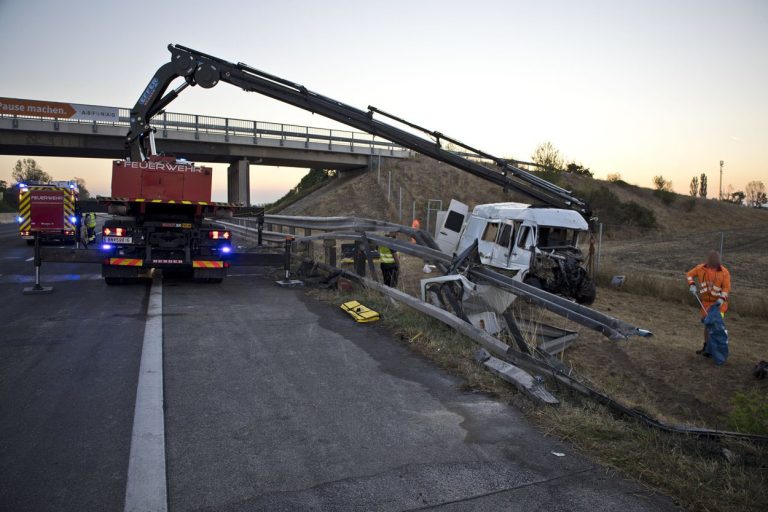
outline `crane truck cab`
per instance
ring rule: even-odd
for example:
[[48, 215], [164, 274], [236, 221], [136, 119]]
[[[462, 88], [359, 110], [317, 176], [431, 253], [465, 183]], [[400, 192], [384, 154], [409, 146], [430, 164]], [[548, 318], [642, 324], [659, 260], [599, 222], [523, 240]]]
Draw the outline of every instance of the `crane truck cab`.
[[589, 235], [589, 226], [582, 215], [573, 210], [537, 207], [528, 204], [511, 202], [477, 205], [470, 214], [468, 206], [453, 199], [437, 231], [436, 241], [441, 250], [448, 254], [460, 253], [477, 241], [479, 258], [481, 263], [501, 270], [518, 280], [545, 290], [565, 296], [584, 304], [591, 304], [595, 298], [595, 286], [584, 266], [584, 258], [579, 246], [580, 239]]

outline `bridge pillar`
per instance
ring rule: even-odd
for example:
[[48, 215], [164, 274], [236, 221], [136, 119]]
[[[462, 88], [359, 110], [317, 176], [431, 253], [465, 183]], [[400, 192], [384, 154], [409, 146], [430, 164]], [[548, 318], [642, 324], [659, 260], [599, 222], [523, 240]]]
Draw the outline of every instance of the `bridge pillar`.
[[233, 203], [239, 203], [250, 207], [250, 190], [249, 167], [249, 162], [246, 158], [230, 164], [228, 168], [228, 202]]

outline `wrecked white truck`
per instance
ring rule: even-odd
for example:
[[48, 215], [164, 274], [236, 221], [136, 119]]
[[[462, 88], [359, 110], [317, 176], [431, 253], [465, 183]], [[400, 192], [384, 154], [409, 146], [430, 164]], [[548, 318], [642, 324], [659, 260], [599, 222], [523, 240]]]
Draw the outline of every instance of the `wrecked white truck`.
[[436, 241], [441, 250], [448, 255], [462, 252], [477, 241], [480, 262], [501, 271], [517, 280], [555, 294], [564, 296], [586, 305], [593, 303], [596, 295], [595, 285], [584, 266], [584, 256], [579, 247], [580, 241], [589, 237], [589, 226], [581, 214], [573, 210], [532, 206], [528, 204], [511, 202], [477, 205], [470, 214], [468, 206], [452, 199], [448, 211], [438, 219]]

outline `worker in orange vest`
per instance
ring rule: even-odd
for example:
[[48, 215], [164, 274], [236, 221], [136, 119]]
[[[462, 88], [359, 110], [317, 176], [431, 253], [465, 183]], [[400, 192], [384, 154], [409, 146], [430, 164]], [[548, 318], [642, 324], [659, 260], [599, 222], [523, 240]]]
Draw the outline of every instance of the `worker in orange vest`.
[[[421, 225], [419, 217], [415, 217], [412, 222], [411, 228], [412, 227], [413, 229], [420, 230], [421, 229]], [[417, 242], [415, 238], [411, 238], [411, 243], [415, 243]]]
[[[722, 265], [719, 251], [712, 250], [708, 254], [706, 263], [702, 263], [687, 272], [687, 280], [691, 293], [698, 297], [703, 306], [701, 314], [703, 319], [711, 306], [715, 304], [719, 305], [721, 315], [725, 315], [728, 308], [728, 301], [731, 288], [731, 280], [729, 271]], [[704, 346], [695, 353], [708, 357], [707, 348], [708, 334], [705, 328]]]

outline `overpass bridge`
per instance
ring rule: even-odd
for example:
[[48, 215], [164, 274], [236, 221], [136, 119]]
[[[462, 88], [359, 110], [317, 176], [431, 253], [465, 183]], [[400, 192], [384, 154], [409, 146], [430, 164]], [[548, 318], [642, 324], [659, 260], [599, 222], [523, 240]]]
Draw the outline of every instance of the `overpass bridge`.
[[[156, 139], [161, 150], [196, 162], [217, 163], [228, 163], [228, 202], [250, 204], [249, 165], [263, 165], [334, 169], [341, 172], [367, 168], [379, 163], [381, 158], [405, 158], [411, 155], [409, 151], [386, 140], [366, 133], [269, 122], [190, 114], [164, 112], [154, 118], [152, 125], [156, 130]], [[31, 156], [76, 157], [120, 159], [126, 157], [125, 136], [129, 129], [129, 108], [93, 107], [116, 112], [112, 120], [49, 117], [36, 115], [16, 115], [0, 112], [0, 154]]]

